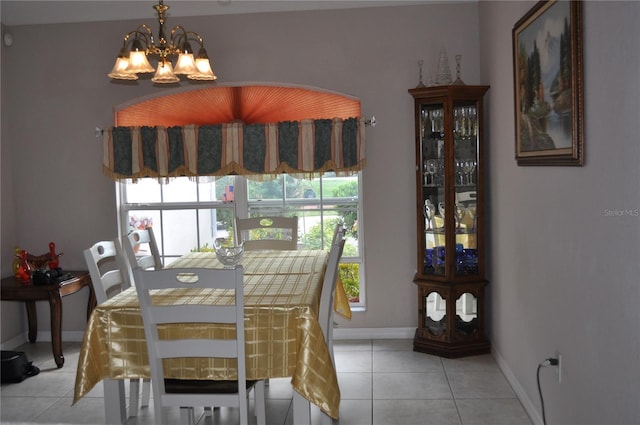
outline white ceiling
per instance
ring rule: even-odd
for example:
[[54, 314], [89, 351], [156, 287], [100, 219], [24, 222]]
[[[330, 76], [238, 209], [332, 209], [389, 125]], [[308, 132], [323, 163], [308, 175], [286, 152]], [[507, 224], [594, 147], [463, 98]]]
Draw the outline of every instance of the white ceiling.
[[[153, 7], [158, 1], [120, 0], [101, 1], [97, 0], [69, 0], [65, 1], [53, 0], [0, 0], [0, 21], [7, 26], [38, 24], [84, 22], [88, 22], [152, 18], [157, 15]], [[171, 6], [167, 16], [178, 17], [226, 14], [308, 10], [334, 9], [364, 7], [377, 7], [434, 3], [456, 2], [461, 0], [303, 0], [289, 0], [279, 1], [263, 0], [259, 1], [251, 0], [165, 0], [165, 5]]]

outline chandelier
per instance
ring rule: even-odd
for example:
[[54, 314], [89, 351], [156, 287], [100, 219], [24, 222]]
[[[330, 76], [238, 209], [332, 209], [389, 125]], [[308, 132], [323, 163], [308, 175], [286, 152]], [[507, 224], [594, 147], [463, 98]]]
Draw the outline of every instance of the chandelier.
[[[169, 6], [164, 5], [163, 0], [159, 0], [159, 4], [153, 6], [158, 16], [159, 27], [157, 43], [149, 26], [142, 24], [136, 29], [125, 35], [123, 45], [117, 57], [114, 67], [108, 75], [111, 79], [124, 80], [137, 80], [140, 73], [150, 73], [155, 71], [152, 82], [160, 84], [178, 83], [180, 79], [178, 75], [186, 75], [188, 79], [193, 80], [212, 81], [217, 79], [212, 69], [202, 38], [198, 33], [187, 31], [184, 27], [177, 25], [171, 29], [168, 40], [165, 34], [165, 16]], [[199, 46], [198, 54], [194, 57], [190, 41], [197, 42]], [[150, 65], [149, 58], [159, 61], [156, 70]], [[174, 67], [171, 60], [177, 57]]]

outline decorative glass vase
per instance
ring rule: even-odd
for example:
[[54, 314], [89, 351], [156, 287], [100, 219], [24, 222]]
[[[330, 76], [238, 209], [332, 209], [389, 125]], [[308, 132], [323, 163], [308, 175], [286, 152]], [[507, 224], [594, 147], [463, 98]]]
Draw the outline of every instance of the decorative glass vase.
[[445, 48], [441, 48], [440, 55], [436, 80], [436, 85], [447, 85], [451, 84], [452, 80], [451, 72], [448, 61], [447, 53]]

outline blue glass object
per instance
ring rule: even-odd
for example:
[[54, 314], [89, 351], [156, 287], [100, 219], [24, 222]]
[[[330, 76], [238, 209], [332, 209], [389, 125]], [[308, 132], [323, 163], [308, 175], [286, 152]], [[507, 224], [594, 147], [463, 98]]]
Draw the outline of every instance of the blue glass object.
[[470, 249], [463, 249], [461, 252], [457, 251], [456, 256], [456, 273], [466, 275], [474, 274], [478, 274], [478, 266], [477, 249]]
[[424, 272], [426, 274], [432, 274], [434, 273], [433, 262], [433, 249], [426, 249], [425, 252], [423, 264]]

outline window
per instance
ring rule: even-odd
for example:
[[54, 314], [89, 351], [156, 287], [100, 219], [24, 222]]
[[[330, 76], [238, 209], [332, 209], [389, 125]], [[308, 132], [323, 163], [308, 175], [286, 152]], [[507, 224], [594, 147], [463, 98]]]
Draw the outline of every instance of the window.
[[119, 227], [123, 237], [134, 227], [152, 225], [164, 264], [169, 264], [187, 251], [212, 250], [215, 238], [234, 236], [234, 216], [247, 217], [272, 215], [299, 216], [299, 247], [306, 249], [328, 249], [335, 225], [339, 220], [346, 224], [348, 236], [340, 266], [340, 276], [353, 306], [364, 306], [364, 295], [362, 257], [363, 236], [358, 223], [361, 217], [361, 174], [351, 177], [338, 177], [333, 173], [326, 173], [321, 177], [310, 179], [300, 179], [284, 174], [267, 181], [252, 181], [239, 176], [228, 176], [196, 182], [184, 177], [172, 179], [168, 184], [161, 185], [154, 179], [144, 178], [135, 183], [118, 183]]

